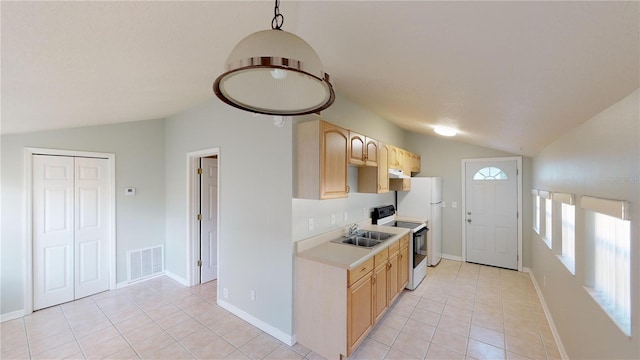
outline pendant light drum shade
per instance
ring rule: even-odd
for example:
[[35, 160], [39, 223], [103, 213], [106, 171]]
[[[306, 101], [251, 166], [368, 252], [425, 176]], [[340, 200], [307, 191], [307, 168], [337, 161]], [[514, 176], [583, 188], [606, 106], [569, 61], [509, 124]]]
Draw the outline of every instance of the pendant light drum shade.
[[274, 115], [300, 115], [318, 112], [329, 107], [335, 101], [335, 94], [328, 75], [324, 72], [320, 59], [310, 45], [294, 34], [281, 30], [265, 30], [251, 34], [237, 44], [227, 59], [225, 72], [215, 80], [213, 88], [215, 94], [224, 102], [232, 106], [255, 113]]

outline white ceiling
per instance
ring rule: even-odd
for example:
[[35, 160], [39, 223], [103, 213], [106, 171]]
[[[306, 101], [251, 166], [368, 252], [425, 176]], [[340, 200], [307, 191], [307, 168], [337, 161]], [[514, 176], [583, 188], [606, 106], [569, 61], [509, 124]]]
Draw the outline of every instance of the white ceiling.
[[[527, 155], [535, 155], [544, 145], [634, 91], [640, 84], [639, 2], [544, 2], [308, 1], [298, 2], [282, 0], [280, 9], [285, 18], [283, 29], [295, 33], [314, 46], [338, 93], [408, 130], [431, 135], [435, 124], [450, 124], [461, 130], [458, 140]], [[147, 2], [1, 2], [1, 128], [2, 134], [150, 119], [166, 117], [214, 97], [211, 86], [235, 44], [250, 33], [269, 28], [273, 11], [273, 1]]]

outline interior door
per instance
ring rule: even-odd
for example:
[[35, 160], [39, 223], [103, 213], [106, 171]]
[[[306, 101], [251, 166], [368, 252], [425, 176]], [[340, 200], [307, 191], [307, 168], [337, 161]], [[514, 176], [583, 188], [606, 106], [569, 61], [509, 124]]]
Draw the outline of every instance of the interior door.
[[104, 159], [77, 157], [75, 161], [75, 239], [74, 243], [75, 253], [75, 299], [80, 298], [108, 290], [109, 286], [109, 246], [108, 242], [109, 236], [109, 207], [107, 193], [109, 189], [109, 173], [108, 160]]
[[517, 250], [518, 246], [517, 233], [517, 160], [498, 160], [497, 161], [467, 162], [465, 166], [465, 188], [466, 248], [466, 261], [512, 269], [517, 269]]
[[35, 310], [74, 300], [74, 270], [73, 266], [74, 248], [74, 159], [69, 157], [34, 155], [33, 160], [32, 184], [33, 188], [32, 204], [33, 220], [33, 293]]
[[218, 182], [218, 162], [217, 158], [201, 158], [201, 167], [203, 170], [201, 176], [201, 213], [202, 217], [201, 224], [201, 235], [200, 258], [202, 262], [201, 271], [201, 283], [217, 279], [217, 234], [218, 202], [217, 194]]

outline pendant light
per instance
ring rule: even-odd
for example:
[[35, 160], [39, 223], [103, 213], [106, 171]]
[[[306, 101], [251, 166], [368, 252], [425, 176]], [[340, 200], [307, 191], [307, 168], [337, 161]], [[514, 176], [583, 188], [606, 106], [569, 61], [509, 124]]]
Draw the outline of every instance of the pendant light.
[[237, 44], [227, 59], [225, 72], [216, 79], [213, 85], [213, 90], [217, 97], [227, 104], [246, 111], [262, 114], [287, 116], [317, 113], [329, 107], [336, 99], [329, 75], [325, 73], [321, 61], [311, 46], [298, 36], [282, 30], [284, 18], [279, 11], [279, 0], [276, 0], [271, 30], [258, 31], [246, 37]]

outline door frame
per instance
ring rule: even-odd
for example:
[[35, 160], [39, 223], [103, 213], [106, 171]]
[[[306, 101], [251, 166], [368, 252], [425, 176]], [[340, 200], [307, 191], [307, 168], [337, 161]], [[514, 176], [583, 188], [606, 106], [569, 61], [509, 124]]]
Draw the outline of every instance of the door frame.
[[109, 184], [110, 193], [108, 201], [109, 203], [109, 215], [111, 220], [109, 226], [109, 235], [108, 239], [109, 245], [108, 259], [109, 269], [109, 290], [116, 290], [116, 190], [115, 157], [115, 153], [109, 153], [67, 150], [42, 148], [28, 147], [24, 147], [24, 192], [23, 190], [25, 208], [24, 247], [25, 258], [24, 263], [24, 315], [27, 315], [33, 312], [33, 235], [32, 193], [33, 159], [33, 155], [43, 155], [77, 157], [86, 157], [107, 159], [110, 173]]
[[466, 166], [468, 163], [481, 162], [489, 162], [516, 161], [517, 171], [517, 210], [518, 214], [517, 221], [517, 267], [518, 271], [523, 271], [523, 256], [522, 252], [523, 244], [523, 235], [522, 186], [522, 156], [513, 156], [511, 157], [477, 158], [473, 159], [461, 159], [462, 177], [462, 204], [461, 211], [462, 217], [461, 221], [462, 225], [462, 261], [466, 263], [466, 217], [465, 213], [466, 207]]
[[218, 268], [217, 275], [219, 280], [221, 276], [220, 265], [220, 213], [219, 209], [220, 199], [220, 175], [222, 164], [220, 153], [220, 147], [188, 152], [186, 157], [187, 165], [187, 187], [186, 228], [188, 242], [187, 251], [187, 280], [188, 286], [194, 286], [200, 284], [200, 269], [197, 265], [198, 255], [200, 252], [200, 240], [199, 236], [200, 230], [197, 215], [199, 211], [200, 197], [200, 192], [198, 180], [197, 171], [199, 164], [199, 159], [203, 157], [214, 156], [218, 156], [218, 170], [217, 177], [218, 181], [217, 192], [218, 204], [217, 221], [218, 225], [216, 230], [217, 234], [217, 239], [216, 243], [217, 251], [217, 260]]

